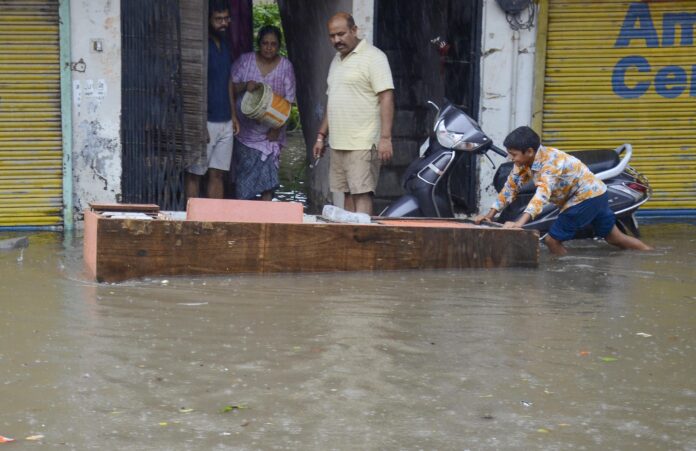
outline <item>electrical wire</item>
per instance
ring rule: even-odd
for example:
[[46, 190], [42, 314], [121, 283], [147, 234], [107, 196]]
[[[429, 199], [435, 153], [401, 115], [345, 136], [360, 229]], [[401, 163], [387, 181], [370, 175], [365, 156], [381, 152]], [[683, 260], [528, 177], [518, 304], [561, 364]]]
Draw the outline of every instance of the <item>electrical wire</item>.
[[506, 18], [512, 30], [516, 31], [519, 30], [531, 30], [534, 25], [534, 21], [536, 13], [536, 8], [535, 3], [531, 2], [527, 8], [527, 19], [522, 21], [521, 17], [525, 14], [522, 12], [515, 14], [506, 13]]

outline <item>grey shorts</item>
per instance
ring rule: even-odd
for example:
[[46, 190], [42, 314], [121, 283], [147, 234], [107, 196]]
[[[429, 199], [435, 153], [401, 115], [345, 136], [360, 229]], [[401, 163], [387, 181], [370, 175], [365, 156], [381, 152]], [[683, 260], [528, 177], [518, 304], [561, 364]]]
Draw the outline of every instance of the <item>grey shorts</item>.
[[226, 122], [207, 122], [207, 127], [210, 139], [210, 141], [207, 146], [207, 158], [198, 161], [187, 168], [187, 172], [203, 176], [209, 168], [225, 171], [229, 171], [230, 167], [233, 149], [233, 141], [234, 141], [232, 121]]

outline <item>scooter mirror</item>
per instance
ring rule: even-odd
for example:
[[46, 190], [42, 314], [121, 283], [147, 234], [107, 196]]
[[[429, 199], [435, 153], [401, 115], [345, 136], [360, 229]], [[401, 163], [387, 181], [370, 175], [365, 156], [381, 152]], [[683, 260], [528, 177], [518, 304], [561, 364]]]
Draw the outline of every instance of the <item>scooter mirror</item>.
[[440, 107], [434, 102], [430, 100], [428, 100], [427, 103], [435, 109], [437, 115], [439, 115], [440, 111]]
[[508, 153], [504, 150], [494, 145], [491, 145], [490, 148], [493, 152], [501, 156], [506, 158], [508, 157]]
[[439, 106], [434, 102], [428, 99], [427, 104], [430, 105], [435, 111], [435, 113], [433, 121], [433, 130], [434, 132], [436, 128], [440, 117], [441, 110]]

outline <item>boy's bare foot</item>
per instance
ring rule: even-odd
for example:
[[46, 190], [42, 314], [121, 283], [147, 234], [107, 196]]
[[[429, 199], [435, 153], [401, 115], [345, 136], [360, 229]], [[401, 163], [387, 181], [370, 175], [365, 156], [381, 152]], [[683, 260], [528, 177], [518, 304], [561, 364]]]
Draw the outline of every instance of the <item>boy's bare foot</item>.
[[649, 251], [654, 249], [652, 247], [647, 245], [638, 239], [627, 235], [620, 231], [617, 226], [614, 226], [610, 233], [604, 238], [608, 243], [614, 245], [623, 249], [632, 250]]

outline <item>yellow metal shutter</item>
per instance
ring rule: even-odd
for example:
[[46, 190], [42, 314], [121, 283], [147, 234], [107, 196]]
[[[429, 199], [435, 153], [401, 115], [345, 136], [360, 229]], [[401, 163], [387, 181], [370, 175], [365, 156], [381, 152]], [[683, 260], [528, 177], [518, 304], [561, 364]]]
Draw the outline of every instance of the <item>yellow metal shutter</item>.
[[62, 153], [61, 130], [59, 42], [58, 0], [0, 0], [0, 226], [38, 226], [57, 225], [62, 222]]
[[544, 92], [543, 137], [545, 143], [566, 150], [615, 147], [625, 142], [634, 144], [633, 166], [648, 177], [654, 191], [653, 198], [645, 207], [649, 209], [695, 209], [696, 203], [696, 1], [661, 1], [650, 2], [615, 0], [548, 0], [548, 33]]

